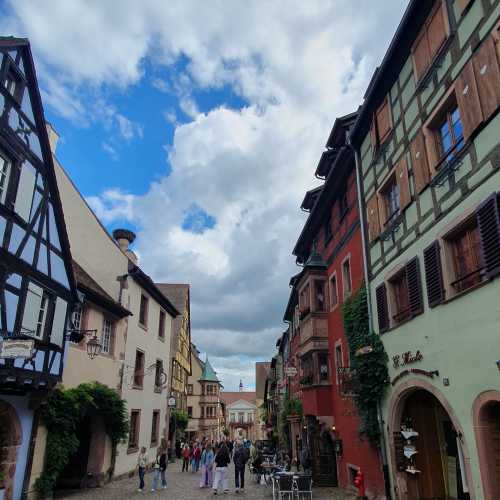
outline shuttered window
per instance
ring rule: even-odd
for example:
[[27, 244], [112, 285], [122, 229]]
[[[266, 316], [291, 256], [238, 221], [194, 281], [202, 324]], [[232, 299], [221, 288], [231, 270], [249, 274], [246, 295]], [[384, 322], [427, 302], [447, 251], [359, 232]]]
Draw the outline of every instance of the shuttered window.
[[415, 189], [416, 193], [420, 194], [428, 184], [430, 179], [430, 175], [423, 133], [420, 130], [410, 145], [410, 149], [412, 165], [415, 183]]
[[465, 66], [456, 81], [456, 97], [462, 121], [464, 139], [467, 140], [482, 121], [483, 117], [473, 67], [472, 61], [470, 61]]
[[395, 175], [399, 193], [399, 200], [400, 210], [404, 210], [411, 202], [411, 196], [409, 184], [408, 171], [406, 159], [404, 155], [396, 162], [395, 171]]
[[66, 324], [67, 302], [59, 297], [57, 297], [54, 310], [54, 314], [51, 332], [51, 337], [50, 339], [51, 343], [55, 344], [61, 347], [64, 341], [64, 336], [66, 328]]
[[423, 308], [422, 287], [419, 262], [417, 256], [408, 262], [406, 266], [406, 272], [408, 292], [408, 299], [411, 315], [413, 318], [423, 312]]
[[489, 119], [498, 108], [500, 104], [500, 75], [499, 64], [497, 60], [496, 49], [493, 36], [489, 36], [484, 42], [479, 50], [473, 57], [473, 68], [484, 121]]
[[479, 231], [481, 255], [486, 277], [491, 279], [500, 274], [500, 213], [498, 196], [495, 192], [479, 206], [476, 212], [476, 217]]
[[392, 123], [388, 98], [386, 97], [383, 102], [377, 110], [376, 115], [376, 120], [378, 136], [378, 144], [383, 144], [392, 130]]
[[420, 80], [426, 73], [449, 35], [449, 26], [446, 11], [445, 1], [439, 0], [427, 19], [412, 47], [412, 57], [416, 80]]
[[0, 154], [0, 203], [5, 205], [10, 174], [10, 162]]
[[367, 217], [369, 237], [369, 241], [372, 242], [379, 236], [380, 232], [379, 212], [378, 203], [378, 195], [375, 193], [368, 201], [366, 205], [367, 211]]
[[376, 297], [378, 317], [378, 321], [379, 331], [382, 332], [387, 331], [389, 327], [389, 318], [388, 307], [386, 286], [384, 282], [376, 288]]
[[23, 315], [21, 330], [21, 334], [31, 336], [39, 339], [43, 338], [47, 314], [48, 302], [48, 297], [44, 292], [42, 288], [32, 282], [30, 282], [27, 289], [25, 305]]
[[443, 303], [445, 296], [445, 292], [444, 288], [441, 263], [440, 246], [438, 241], [435, 241], [424, 250], [424, 264], [426, 280], [426, 288], [429, 306], [431, 308]]

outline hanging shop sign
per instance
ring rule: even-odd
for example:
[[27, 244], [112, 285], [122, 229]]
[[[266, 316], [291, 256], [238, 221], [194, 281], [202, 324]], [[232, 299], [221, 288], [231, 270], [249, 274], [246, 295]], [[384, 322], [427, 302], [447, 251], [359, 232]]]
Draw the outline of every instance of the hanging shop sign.
[[392, 359], [393, 363], [393, 367], [397, 369], [397, 368], [421, 361], [423, 359], [423, 355], [418, 349], [414, 355], [411, 350], [403, 353], [395, 355]]
[[291, 366], [289, 367], [285, 367], [285, 375], [288, 377], [292, 377], [296, 376], [298, 372], [296, 367]]
[[174, 397], [170, 397], [168, 400], [168, 406], [171, 407], [171, 408], [176, 406], [176, 398]]
[[0, 343], [0, 358], [5, 359], [22, 358], [29, 359], [33, 357], [34, 340], [19, 340], [7, 339]]

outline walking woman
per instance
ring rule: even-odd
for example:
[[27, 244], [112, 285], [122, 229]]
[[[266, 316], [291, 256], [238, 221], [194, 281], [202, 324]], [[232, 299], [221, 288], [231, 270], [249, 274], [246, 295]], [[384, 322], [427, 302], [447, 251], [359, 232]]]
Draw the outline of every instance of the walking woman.
[[227, 446], [223, 442], [215, 456], [214, 463], [215, 461], [215, 476], [213, 486], [213, 494], [216, 495], [218, 494], [219, 485], [221, 485], [224, 493], [226, 493], [229, 491], [228, 482], [228, 466], [230, 462], [229, 452]]
[[206, 488], [204, 487], [212, 488], [213, 478], [214, 453], [210, 444], [207, 445], [201, 456], [201, 469], [200, 488]]
[[138, 491], [141, 492], [145, 489], [145, 482], [144, 480], [145, 476], [146, 468], [148, 464], [148, 456], [146, 452], [146, 447], [142, 446], [140, 452], [138, 456], [137, 464], [139, 479], [139, 487]]
[[166, 447], [162, 444], [158, 449], [156, 459], [153, 467], [154, 469], [154, 474], [152, 487], [152, 491], [156, 491], [159, 487], [160, 479], [163, 490], [167, 488], [166, 472], [167, 464], [167, 451]]
[[190, 450], [188, 444], [185, 444], [183, 449], [182, 452], [182, 460], [183, 458], [182, 465], [182, 472], [188, 472], [189, 468], [190, 454]]

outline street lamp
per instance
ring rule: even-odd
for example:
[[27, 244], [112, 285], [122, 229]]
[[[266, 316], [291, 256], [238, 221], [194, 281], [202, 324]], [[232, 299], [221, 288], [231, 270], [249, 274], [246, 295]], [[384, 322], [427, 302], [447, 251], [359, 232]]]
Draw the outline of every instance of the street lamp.
[[102, 347], [102, 345], [97, 339], [96, 333], [92, 338], [87, 341], [86, 347], [87, 353], [89, 357], [91, 360], [101, 353]]
[[87, 336], [92, 336], [92, 338], [87, 341], [86, 348], [88, 356], [91, 360], [101, 353], [102, 349], [102, 345], [99, 341], [97, 337], [98, 329], [86, 330], [80, 330], [72, 329], [67, 331], [67, 337], [70, 341], [75, 343], [79, 343]]

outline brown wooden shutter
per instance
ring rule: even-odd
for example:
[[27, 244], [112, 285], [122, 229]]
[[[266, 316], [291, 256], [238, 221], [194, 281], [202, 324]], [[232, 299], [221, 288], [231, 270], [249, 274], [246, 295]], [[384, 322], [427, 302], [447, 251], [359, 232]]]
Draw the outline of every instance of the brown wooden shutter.
[[500, 274], [500, 226], [499, 203], [497, 194], [493, 193], [490, 197], [483, 202], [477, 209], [476, 214], [480, 237], [482, 260], [485, 269], [486, 277], [492, 278]]
[[379, 331], [382, 332], [386, 331], [390, 327], [389, 321], [389, 317], [387, 297], [386, 286], [384, 282], [376, 288], [376, 297], [378, 317], [378, 321]]
[[428, 42], [427, 37], [426, 29], [424, 25], [419, 35], [415, 41], [412, 47], [412, 56], [416, 79], [418, 82], [426, 71], [430, 63], [430, 51]]
[[378, 147], [378, 137], [375, 116], [374, 116], [372, 120], [370, 131], [370, 136], [373, 152], [375, 152]]
[[445, 298], [445, 292], [443, 282], [439, 242], [436, 239], [432, 244], [425, 248], [423, 253], [424, 257], [424, 262], [426, 282], [426, 286], [428, 301], [431, 308], [436, 306], [443, 302]]
[[483, 118], [473, 68], [472, 61], [470, 61], [463, 69], [456, 82], [456, 95], [461, 119], [463, 127], [464, 140], [467, 140], [481, 122]]
[[398, 186], [399, 190], [400, 202], [400, 209], [403, 210], [411, 203], [411, 195], [410, 191], [408, 173], [407, 164], [406, 159], [404, 154], [396, 164], [395, 169], [396, 182]]
[[438, 6], [431, 14], [426, 24], [427, 26], [427, 36], [430, 54], [430, 60], [432, 60], [440, 49], [447, 37], [446, 23], [445, 18], [445, 6], [443, 1], [438, 1]]
[[415, 180], [415, 190], [419, 195], [428, 184], [430, 179], [430, 174], [426, 151], [425, 144], [425, 140], [422, 132], [420, 130], [410, 145], [410, 150], [412, 162], [414, 178]]
[[496, 49], [497, 60], [500, 64], [500, 22], [499, 20], [492, 31], [492, 35]]
[[477, 85], [480, 102], [484, 120], [487, 120], [497, 109], [500, 104], [500, 74], [499, 65], [497, 60], [495, 44], [492, 35], [485, 40], [478, 53], [473, 58], [473, 63], [474, 73]]
[[418, 258], [415, 257], [406, 264], [406, 274], [408, 294], [410, 308], [412, 317], [421, 314], [423, 311], [422, 286], [421, 281], [420, 270]]
[[377, 110], [376, 115], [376, 121], [378, 133], [379, 142], [382, 144], [389, 134], [392, 128], [392, 124], [389, 105], [388, 98], [386, 97], [381, 105]]
[[374, 241], [380, 234], [380, 226], [378, 206], [378, 197], [376, 192], [368, 201], [366, 205], [369, 237], [370, 242]]

